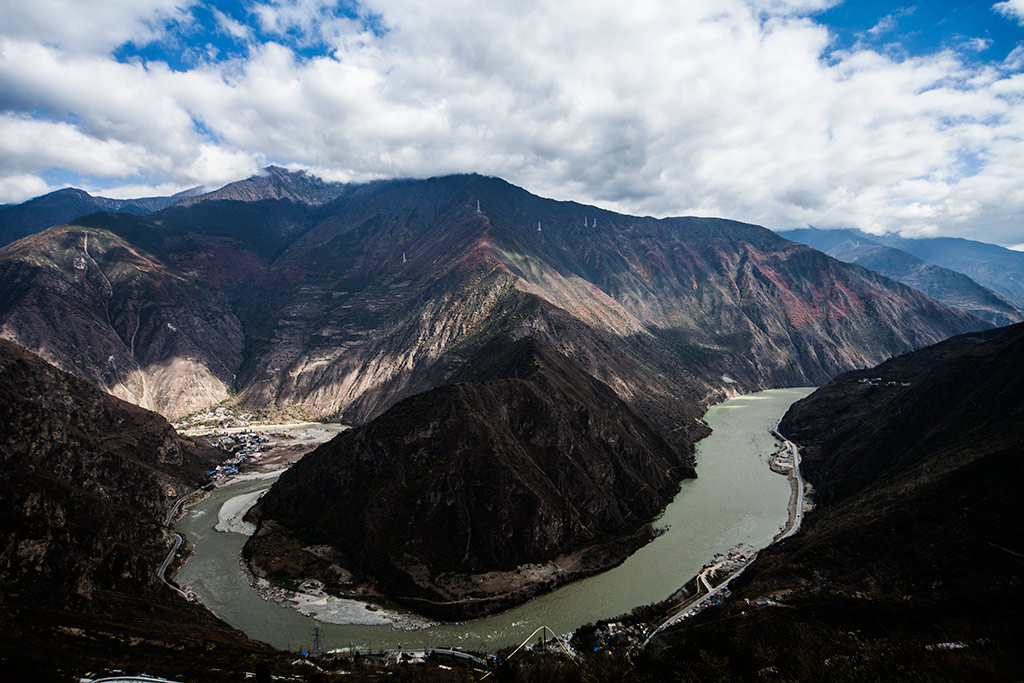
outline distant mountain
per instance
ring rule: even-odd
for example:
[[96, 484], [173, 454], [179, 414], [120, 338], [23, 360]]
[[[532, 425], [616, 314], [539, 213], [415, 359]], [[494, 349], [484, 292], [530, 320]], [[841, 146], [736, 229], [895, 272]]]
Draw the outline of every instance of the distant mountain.
[[825, 231], [812, 228], [778, 233], [788, 238], [803, 243], [815, 242], [810, 245], [823, 251], [830, 251], [837, 243], [852, 239], [861, 243], [868, 242], [902, 250], [926, 262], [967, 275], [979, 284], [995, 292], [1013, 303], [1020, 308], [1024, 308], [1024, 252], [1019, 252], [995, 245], [958, 238], [902, 238], [895, 234], [875, 235], [856, 230]]
[[291, 172], [286, 169], [275, 166], [267, 166], [261, 174], [240, 181], [236, 181], [214, 191], [185, 198], [180, 203], [185, 206], [213, 200], [228, 200], [252, 202], [263, 200], [287, 200], [314, 205], [320, 205], [337, 198], [348, 188], [345, 184], [326, 182], [319, 178], [302, 171]]
[[209, 464], [220, 459], [219, 451], [180, 438], [163, 417], [100, 392], [92, 384], [59, 370], [11, 342], [0, 340], [0, 626], [3, 630], [0, 652], [5, 672], [21, 680], [60, 680], [70, 669], [85, 672], [98, 665], [110, 669], [126, 658], [139, 664], [181, 667], [180, 653], [222, 649], [226, 659], [264, 650], [196, 605], [177, 596], [157, 578], [156, 571], [172, 546], [171, 531], [163, 526], [164, 518], [177, 498], [205, 482]]
[[902, 238], [895, 235], [886, 235], [877, 239], [883, 244], [905, 250], [928, 262], [964, 273], [979, 283], [1002, 295], [1019, 306], [1024, 307], [1024, 253], [981, 242], [958, 238]]
[[957, 307], [981, 318], [996, 326], [1002, 326], [1024, 320], [1024, 313], [1019, 306], [979, 284], [963, 273], [923, 261], [909, 252], [880, 244], [878, 237], [854, 230], [823, 230], [808, 228], [778, 232], [781, 236], [817, 249], [843, 261], [860, 265], [919, 290], [948, 305]]
[[[363, 423], [403, 398], [448, 383], [472, 355], [497, 335], [531, 336], [560, 352], [608, 386], [656, 427], [680, 436], [682, 444], [696, 407], [737, 392], [784, 385], [819, 384], [838, 373], [984, 325], [985, 321], [942, 305], [912, 289], [780, 238], [764, 228], [719, 219], [631, 217], [577, 204], [543, 199], [498, 179], [470, 175], [333, 187], [338, 197], [324, 203], [287, 198], [244, 201], [209, 197], [149, 215], [96, 214], [31, 237], [0, 250], [0, 333], [106, 388], [175, 417], [196, 408], [198, 403], [235, 397], [246, 405]], [[310, 185], [308, 176], [275, 171], [270, 175], [293, 188]]]
[[0, 247], [49, 227], [67, 222], [76, 218], [101, 211], [147, 214], [165, 208], [200, 192], [201, 188], [195, 188], [167, 197], [154, 197], [122, 200], [93, 196], [80, 189], [66, 188], [14, 205], [0, 205]]
[[637, 660], [638, 672], [707, 671], [712, 664], [739, 680], [755, 680], [766, 667], [784, 680], [1010, 680], [1018, 676], [1024, 651], [1017, 631], [1024, 602], [1024, 547], [1018, 492], [1024, 484], [1024, 404], [1018, 394], [1024, 383], [1024, 323], [966, 336], [893, 359], [873, 369], [844, 374], [793, 407], [782, 422], [781, 431], [804, 445], [804, 469], [819, 504], [797, 536], [761, 552], [755, 564], [730, 586], [733, 594], [723, 607], [709, 610], [654, 643], [649, 657]]
[[[449, 619], [464, 619], [498, 611], [567, 582], [614, 566], [653, 536], [648, 522], [669, 503], [683, 477], [695, 476], [690, 456], [676, 451], [623, 403], [609, 387], [591, 377], [562, 355], [529, 337], [516, 341], [498, 340], [467, 366], [487, 380], [450, 384], [403, 400], [366, 425], [343, 433], [290, 469], [256, 507], [261, 526], [245, 548], [258, 574], [275, 580], [300, 581], [316, 576], [333, 592], [386, 597], [424, 614]], [[282, 563], [283, 547], [306, 548], [315, 545], [318, 551], [292, 550]]]

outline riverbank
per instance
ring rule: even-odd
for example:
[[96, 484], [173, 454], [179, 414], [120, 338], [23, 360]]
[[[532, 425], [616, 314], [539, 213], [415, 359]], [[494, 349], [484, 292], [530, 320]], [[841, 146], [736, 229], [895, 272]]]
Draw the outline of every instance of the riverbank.
[[772, 435], [780, 442], [779, 447], [771, 459], [770, 464], [771, 469], [777, 473], [787, 476], [791, 486], [791, 493], [789, 502], [787, 506], [788, 518], [786, 526], [773, 539], [773, 544], [793, 535], [798, 531], [802, 523], [803, 515], [814, 507], [809, 498], [812, 491], [811, 485], [803, 480], [800, 470], [800, 455], [799, 448], [795, 443], [785, 438], [779, 431], [780, 420], [771, 431]]
[[[273, 585], [267, 580], [254, 575], [244, 557], [239, 555], [239, 564], [253, 589], [262, 599], [293, 609], [303, 615], [324, 623], [342, 624], [389, 625], [402, 630], [414, 630], [428, 628], [437, 624], [419, 615], [393, 610], [383, 609], [371, 603], [328, 595], [320, 582], [314, 580], [306, 581], [296, 591]], [[217, 532], [251, 536], [257, 528], [244, 517], [268, 489], [261, 489], [234, 496], [223, 503], [217, 513], [217, 524], [213, 527]], [[269, 479], [268, 474], [254, 474], [237, 481], [252, 481]]]
[[[666, 600], [635, 609], [631, 614], [620, 617], [618, 621], [604, 621], [576, 632], [586, 647], [606, 647], [612, 642], [621, 647], [643, 649], [663, 630], [698, 613], [709, 605], [719, 604], [729, 595], [728, 584], [743, 573], [757, 559], [758, 553], [752, 547], [740, 545], [724, 554], [716, 553], [715, 558]], [[769, 432], [776, 441], [776, 449], [769, 459], [769, 469], [773, 472], [787, 477], [790, 487], [790, 495], [787, 507], [787, 521], [768, 545], [774, 544], [797, 533], [802, 523], [804, 513], [814, 508], [809, 498], [811, 486], [803, 480], [800, 470], [799, 446], [784, 437], [778, 430], [782, 420], [782, 416]], [[716, 579], [723, 574], [727, 574], [714, 587], [708, 577]]]
[[303, 429], [328, 429], [336, 433], [346, 430], [347, 426], [341, 423], [328, 423], [304, 422], [302, 423], [282, 423], [278, 424], [270, 423], [251, 424], [246, 426], [214, 428], [208, 426], [179, 430], [179, 434], [190, 437], [194, 436], [209, 435], [219, 436], [261, 431], [289, 431]]
[[767, 546], [787, 520], [786, 505], [791, 493], [788, 481], [769, 470], [767, 459], [777, 446], [769, 432], [791, 403], [809, 394], [812, 388], [773, 390], [732, 399], [712, 408], [705, 417], [714, 433], [697, 444], [697, 478], [684, 481], [680, 492], [654, 525], [664, 532], [614, 569], [566, 585], [511, 610], [487, 618], [408, 631], [394, 626], [315, 622], [291, 606], [286, 609], [259, 596], [239, 566], [239, 552], [246, 536], [213, 531], [220, 506], [229, 499], [268, 485], [268, 481], [250, 480], [214, 490], [204, 503], [192, 507], [177, 528], [198, 546], [194, 555], [178, 575], [180, 584], [189, 584], [207, 607], [249, 636], [284, 649], [309, 642], [314, 624], [320, 625], [326, 649], [350, 645], [377, 650], [441, 646], [493, 652], [502, 647], [516, 645], [537, 628], [546, 624], [557, 633], [572, 633], [582, 625], [608, 619], [666, 599], [690, 578], [696, 576], [714, 555], [743, 542], [756, 548]]

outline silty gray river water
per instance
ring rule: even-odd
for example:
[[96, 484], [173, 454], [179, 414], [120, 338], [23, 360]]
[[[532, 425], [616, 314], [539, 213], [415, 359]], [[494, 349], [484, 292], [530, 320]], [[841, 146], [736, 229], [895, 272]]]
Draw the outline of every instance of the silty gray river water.
[[434, 646], [492, 652], [501, 647], [518, 644], [538, 626], [547, 625], [557, 633], [567, 633], [588, 622], [614, 617], [641, 605], [664, 599], [699, 571], [713, 556], [743, 542], [758, 549], [767, 546], [786, 522], [790, 485], [786, 478], [770, 471], [768, 461], [777, 444], [769, 432], [793, 402], [807, 396], [813, 388], [792, 388], [765, 391], [728, 400], [711, 408], [704, 417], [714, 433], [696, 445], [698, 479], [684, 481], [678, 495], [655, 524], [668, 530], [614, 569], [563, 587], [499, 615], [458, 624], [446, 624], [413, 631], [396, 629], [389, 625], [319, 623], [293, 609], [260, 599], [239, 567], [239, 552], [247, 536], [214, 531], [222, 505], [235, 497], [270, 487], [274, 480], [243, 481], [218, 489], [190, 510], [176, 528], [196, 545], [196, 552], [176, 576], [179, 585], [189, 585], [212, 612], [251, 637], [277, 647], [297, 650], [310, 647], [314, 623], [320, 624], [326, 649], [354, 646], [364, 649]]

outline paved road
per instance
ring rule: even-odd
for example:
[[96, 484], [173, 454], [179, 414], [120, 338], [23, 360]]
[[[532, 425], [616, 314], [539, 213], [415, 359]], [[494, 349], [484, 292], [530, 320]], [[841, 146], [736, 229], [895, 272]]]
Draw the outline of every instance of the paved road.
[[667, 619], [653, 631], [641, 645], [641, 649], [647, 646], [648, 644], [659, 632], [685, 618], [695, 610], [726, 587], [734, 579], [743, 573], [756, 558], [756, 554], [750, 558], [748, 562], [730, 575], [718, 585], [694, 602], [674, 614]]
[[174, 533], [175, 542], [172, 548], [158, 570], [157, 575], [162, 582], [188, 601], [188, 596], [181, 590], [166, 580], [165, 575], [167, 569], [173, 560], [183, 540], [180, 534]]
[[791, 453], [793, 465], [793, 476], [795, 477], [797, 493], [792, 518], [788, 527], [774, 542], [778, 542], [795, 534], [800, 528], [802, 523], [805, 488], [800, 469], [800, 459], [799, 448], [780, 433], [777, 426], [771, 432], [782, 441]]
[[171, 525], [180, 508], [184, 501], [205, 487], [200, 487], [180, 497], [171, 508], [165, 518], [164, 525], [168, 527]]

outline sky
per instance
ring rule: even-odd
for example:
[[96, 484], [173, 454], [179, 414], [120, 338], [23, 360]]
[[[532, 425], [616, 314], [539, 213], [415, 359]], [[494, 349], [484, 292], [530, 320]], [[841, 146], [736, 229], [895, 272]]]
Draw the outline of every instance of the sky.
[[346, 182], [470, 172], [499, 176], [542, 196], [580, 201], [634, 214], [719, 216], [780, 229], [849, 227], [914, 236], [961, 236], [1024, 249], [1024, 0], [901, 3], [876, 0], [559, 0], [430, 0], [0, 0], [0, 202], [15, 203], [68, 185], [111, 197], [161, 196], [198, 185], [212, 189], [275, 164]]

